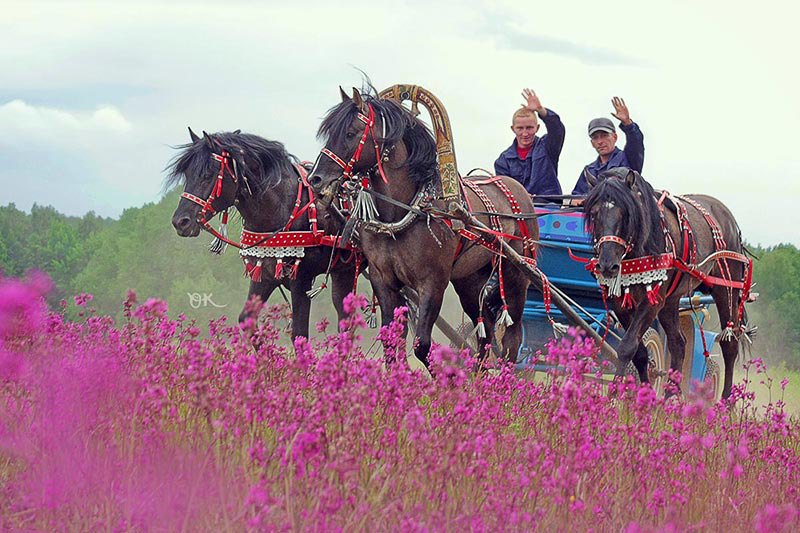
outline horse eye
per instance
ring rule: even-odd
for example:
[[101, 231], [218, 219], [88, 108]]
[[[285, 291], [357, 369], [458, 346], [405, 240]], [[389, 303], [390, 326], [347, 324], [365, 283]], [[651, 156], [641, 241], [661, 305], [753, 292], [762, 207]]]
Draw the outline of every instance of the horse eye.
[[349, 139], [352, 139], [357, 135], [353, 132], [347, 132], [346, 137], [349, 141]]

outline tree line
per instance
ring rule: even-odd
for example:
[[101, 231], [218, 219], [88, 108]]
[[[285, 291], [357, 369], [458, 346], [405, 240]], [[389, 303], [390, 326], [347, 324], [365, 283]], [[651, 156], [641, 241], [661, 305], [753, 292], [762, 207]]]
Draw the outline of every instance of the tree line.
[[[235, 321], [247, 294], [248, 281], [242, 277], [242, 263], [234, 248], [219, 257], [206, 251], [211, 237], [204, 233], [196, 238], [180, 238], [171, 226], [171, 217], [180, 197], [174, 190], [157, 203], [126, 209], [118, 219], [102, 218], [91, 212], [82, 217], [66, 216], [49, 207], [34, 205], [29, 214], [10, 204], [0, 208], [0, 270], [6, 276], [20, 277], [33, 268], [50, 274], [55, 286], [48, 302], [54, 309], [81, 292], [93, 294], [91, 305], [101, 313], [119, 317], [129, 290], [134, 290], [140, 303], [151, 297], [167, 300], [173, 315], [182, 313], [201, 323], [224, 314]], [[768, 247], [750, 247], [758, 258], [754, 263], [754, 291], [760, 293], [757, 303], [749, 307], [750, 321], [760, 326], [752, 354], [774, 361], [783, 361], [791, 368], [800, 369], [800, 250], [793, 245], [781, 244]], [[327, 295], [315, 300], [315, 307], [326, 307], [322, 314], [334, 315]], [[241, 227], [235, 217], [229, 230], [235, 236]], [[277, 292], [271, 302], [283, 301]], [[68, 313], [76, 313], [75, 307], [67, 305]]]

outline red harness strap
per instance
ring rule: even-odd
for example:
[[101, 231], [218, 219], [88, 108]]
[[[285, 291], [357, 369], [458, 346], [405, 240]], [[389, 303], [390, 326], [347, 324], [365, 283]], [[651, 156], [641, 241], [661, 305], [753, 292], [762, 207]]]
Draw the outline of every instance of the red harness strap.
[[[275, 232], [269, 232], [261, 233], [242, 230], [242, 244], [244, 248], [257, 247], [269, 248], [274, 247], [307, 247], [318, 246], [341, 247], [341, 238], [330, 235], [318, 229], [317, 211], [314, 193], [307, 179], [307, 171], [301, 166], [295, 166], [300, 176], [296, 200], [292, 214], [282, 229]], [[289, 231], [289, 228], [308, 210], [309, 226], [309, 231]], [[309, 201], [301, 207], [303, 190], [306, 190], [309, 196]]]
[[[621, 275], [637, 274], [650, 271], [668, 269], [673, 266], [673, 255], [669, 253], [659, 255], [647, 256], [623, 260], [621, 263]], [[580, 262], [587, 263], [586, 269], [595, 272], [598, 261], [596, 257], [586, 260], [573, 255], [570, 250], [570, 256], [574, 259]]]
[[[671, 295], [678, 285], [682, 274], [687, 274], [710, 286], [722, 286], [728, 289], [730, 295], [729, 299], [733, 307], [733, 290], [741, 290], [736, 323], [740, 324], [744, 313], [744, 303], [748, 299], [752, 285], [752, 260], [740, 253], [728, 250], [723, 234], [714, 218], [703, 205], [691, 198], [683, 197], [676, 197], [675, 205], [682, 238], [681, 257], [677, 257], [675, 244], [672, 238], [663, 213], [663, 201], [670, 193], [663, 191], [658, 201], [662, 228], [665, 235], [666, 253], [658, 255], [625, 260], [621, 261], [621, 275], [640, 273], [674, 268], [677, 272], [665, 296]], [[700, 263], [696, 265], [697, 251], [697, 243], [683, 202], [690, 204], [702, 214], [711, 231], [716, 251]], [[728, 265], [729, 260], [744, 263], [744, 272], [741, 280], [734, 280]], [[716, 261], [722, 272], [722, 277], [706, 274], [700, 268], [710, 261]], [[575, 256], [569, 250], [570, 258], [586, 264], [586, 269], [596, 273], [597, 258], [585, 260]], [[616, 236], [608, 235], [598, 240], [597, 245], [607, 242], [613, 242], [625, 246], [630, 246], [626, 241]], [[731, 339], [734, 334], [734, 321], [728, 321], [722, 336], [728, 335]], [[648, 299], [654, 306], [658, 300], [656, 287], [648, 291]], [[627, 302], [623, 298], [623, 306]], [[627, 288], [625, 298], [628, 298]], [[734, 308], [730, 309], [732, 316]], [[633, 303], [631, 298], [628, 303]]]
[[221, 196], [224, 178], [226, 173], [230, 174], [234, 184], [238, 183], [236, 174], [231, 168], [229, 163], [230, 155], [226, 150], [222, 150], [220, 154], [212, 153], [213, 159], [221, 164], [218, 172], [216, 181], [207, 200], [203, 200], [196, 196], [186, 192], [182, 192], [181, 196], [201, 206], [200, 219], [202, 224], [207, 225], [206, 218], [209, 214], [213, 216], [216, 212], [212, 205], [213, 201]]
[[741, 281], [736, 281], [729, 278], [713, 276], [704, 273], [697, 268], [700, 265], [686, 264], [677, 260], [673, 263], [675, 268], [690, 275], [711, 286], [717, 285], [742, 290], [747, 290], [749, 295], [750, 284], [746, 278], [751, 275], [749, 271], [752, 264], [752, 260], [742, 254], [726, 250], [722, 250], [711, 255], [703, 263], [712, 260], [719, 261], [732, 260], [740, 262], [744, 264], [747, 271], [745, 278]]
[[[505, 195], [513, 214], [521, 215], [522, 211], [518, 201], [499, 175], [481, 180], [461, 180], [462, 184], [474, 192], [485, 206], [488, 212], [495, 212], [496, 209], [492, 201], [480, 187], [486, 185], [496, 185]], [[480, 229], [479, 231], [499, 238], [503, 238], [509, 240], [523, 240], [523, 256], [533, 256], [533, 244], [530, 238], [530, 233], [524, 219], [516, 219], [520, 230], [520, 236], [503, 233], [499, 217], [495, 216], [489, 216], [494, 229]], [[465, 194], [469, 211], [472, 213], [473, 209], [468, 200], [468, 196]]]
[[[493, 203], [486, 193], [482, 190], [478, 184], [474, 183], [469, 180], [465, 180], [464, 185], [472, 191], [481, 201], [488, 212], [496, 212], [496, 209]], [[499, 219], [496, 215], [490, 215], [490, 223], [494, 230], [498, 232], [502, 231], [502, 226]]]
[[[523, 241], [523, 256], [527, 256], [534, 257], [535, 253], [534, 244], [531, 239], [530, 233], [527, 225], [524, 219], [520, 218], [517, 221]], [[522, 211], [518, 201], [514, 195], [505, 183], [500, 177], [496, 177], [495, 185], [504, 193], [514, 214], [522, 214]]]
[[[680, 261], [689, 264], [693, 264], [696, 260], [697, 251], [696, 242], [688, 217], [688, 214], [683, 203], [674, 198], [673, 203], [676, 208], [676, 212], [681, 233], [681, 239], [682, 243]], [[669, 192], [665, 190], [657, 202], [662, 228], [667, 246], [667, 250], [672, 252], [677, 261], [676, 247], [669, 230], [664, 213], [663, 203], [664, 199], [670, 196]], [[668, 288], [665, 297], [669, 297], [675, 290], [682, 279], [683, 273], [679, 271], [673, 278], [672, 282]]]
[[[456, 232], [465, 239], [481, 246], [493, 253], [499, 256], [503, 254], [502, 248], [497, 244], [488, 240], [480, 234], [465, 228], [461, 228]], [[493, 231], [475, 228], [473, 228], [483, 233], [508, 237], [510, 236]], [[527, 263], [535, 267], [537, 264], [536, 259], [532, 257], [522, 256], [523, 260]], [[442, 222], [452, 229], [452, 220], [445, 218], [441, 218]], [[520, 240], [520, 237], [513, 236], [515, 239]]]

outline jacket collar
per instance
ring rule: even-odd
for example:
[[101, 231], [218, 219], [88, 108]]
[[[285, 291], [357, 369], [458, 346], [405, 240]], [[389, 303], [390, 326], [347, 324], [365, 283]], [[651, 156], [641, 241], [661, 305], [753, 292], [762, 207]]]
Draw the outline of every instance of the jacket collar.
[[[517, 151], [518, 142], [515, 138], [510, 146], [503, 152], [503, 156], [508, 158], [512, 157], [519, 160], [519, 157]], [[535, 136], [533, 145], [527, 155], [526, 159], [531, 158], [541, 144], [539, 136]]]
[[608, 160], [605, 164], [601, 162], [599, 155], [594, 162], [589, 165], [589, 171], [601, 169], [604, 170], [615, 167], [619, 165], [620, 154], [625, 155], [623, 151], [616, 147], [615, 147]]

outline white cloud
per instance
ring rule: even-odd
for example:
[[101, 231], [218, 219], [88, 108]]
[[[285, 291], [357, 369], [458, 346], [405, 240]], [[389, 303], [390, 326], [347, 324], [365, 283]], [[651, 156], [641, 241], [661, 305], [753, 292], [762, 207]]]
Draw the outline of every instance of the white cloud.
[[126, 133], [132, 129], [132, 125], [119, 110], [112, 106], [99, 106], [95, 110], [86, 112], [31, 105], [20, 99], [15, 99], [0, 106], [0, 130], [6, 133], [5, 137], [8, 141], [13, 137], [23, 137], [27, 140], [45, 140], [49, 142], [55, 139], [70, 139], [76, 135], [91, 134]]

